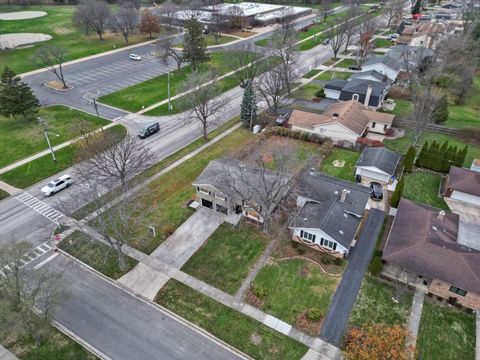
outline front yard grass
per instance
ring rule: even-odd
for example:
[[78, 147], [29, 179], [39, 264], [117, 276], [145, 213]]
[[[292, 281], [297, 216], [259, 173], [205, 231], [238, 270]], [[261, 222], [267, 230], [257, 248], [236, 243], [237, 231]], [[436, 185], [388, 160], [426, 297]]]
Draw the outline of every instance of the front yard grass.
[[313, 69], [311, 70], [302, 76], [304, 78], [311, 78], [313, 77], [322, 71], [322, 70], [317, 69]]
[[1, 189], [0, 190], [0, 200], [1, 200], [8, 197], [9, 195], [10, 197], [9, 193], [8, 193], [5, 191]]
[[262, 301], [261, 309], [285, 321], [290, 324], [296, 324], [297, 320], [310, 309], [315, 308], [320, 309], [322, 319], [326, 314], [330, 303], [341, 277], [336, 277], [328, 275], [323, 272], [314, 264], [308, 261], [299, 259], [291, 259], [293, 260], [278, 261], [265, 265], [258, 274], [253, 283], [254, 289], [263, 289], [264, 295]]
[[251, 268], [268, 244], [268, 240], [257, 226], [243, 222], [237, 227], [226, 224], [222, 224], [210, 237], [204, 244], [188, 261], [182, 268], [183, 271], [221, 290], [233, 295], [240, 287], [243, 281], [247, 276]]
[[315, 80], [327, 80], [336, 79], [345, 80], [349, 79], [352, 74], [352, 73], [347, 72], [343, 72], [333, 71], [335, 72], [330, 71], [326, 71], [324, 72], [315, 78]]
[[312, 83], [307, 83], [301, 87], [297, 90], [293, 92], [292, 96], [297, 99], [306, 100], [311, 100], [317, 97], [318, 96], [316, 96], [319, 91], [323, 89], [323, 86], [318, 84]]
[[442, 198], [438, 196], [439, 189], [441, 181], [441, 176], [436, 174], [416, 172], [417, 173], [407, 174], [405, 176], [405, 185], [403, 195], [406, 199], [412, 200], [438, 208], [448, 210], [448, 206]]
[[[77, 145], [73, 144], [65, 147], [55, 152], [56, 164], [53, 160], [51, 154], [45, 155], [30, 162], [20, 166], [0, 175], [0, 180], [1, 180], [15, 187], [23, 189], [28, 187], [63, 170], [64, 170], [77, 163], [79, 159], [76, 157]], [[116, 125], [103, 131], [109, 134], [116, 134], [118, 137], [118, 141], [125, 137], [127, 131], [123, 125]]]
[[394, 43], [391, 41], [386, 39], [380, 38], [376, 38], [374, 41], [375, 46], [378, 48], [387, 48], [391, 47]]
[[417, 342], [417, 349], [421, 359], [430, 360], [456, 359], [469, 360], [475, 359], [475, 336], [476, 328], [474, 315], [465, 313], [454, 308], [447, 308], [443, 306], [431, 303], [427, 298], [424, 303], [422, 313]]
[[402, 291], [398, 304], [392, 300], [395, 293], [394, 287], [367, 275], [363, 280], [361, 290], [358, 296], [350, 316], [348, 327], [361, 327], [369, 323], [378, 323], [383, 322], [389, 325], [400, 324], [398, 325], [406, 326], [410, 312], [413, 298], [412, 292]]
[[160, 291], [155, 298], [155, 302], [211, 333], [218, 338], [254, 358], [268, 360], [299, 359], [309, 350], [306, 346], [265, 326], [257, 321], [219, 303], [175, 280], [170, 280]]
[[343, 68], [347, 68], [351, 66], [355, 65], [358, 63], [353, 59], [343, 59], [342, 61], [335, 65], [335, 67]]
[[79, 231], [76, 231], [59, 243], [58, 247], [69, 254], [103, 274], [115, 280], [123, 276], [137, 265], [138, 261], [130, 257], [125, 255], [125, 260], [128, 268], [124, 271], [119, 267], [117, 259], [116, 252], [107, 245], [89, 237], [89, 236]]
[[[355, 173], [354, 169], [357, 161], [361, 154], [358, 152], [351, 151], [337, 148], [333, 148], [329, 155], [323, 160], [319, 170], [323, 173], [346, 180], [351, 181], [355, 181]], [[333, 162], [337, 160], [346, 162], [342, 167], [338, 167], [334, 166]]]
[[[8, 118], [0, 117], [0, 167], [3, 167], [14, 162], [48, 149], [48, 145], [44, 136], [43, 129], [36, 119], [26, 120], [22, 118]], [[44, 107], [39, 110], [38, 116], [43, 117], [48, 123], [49, 129], [52, 133], [49, 137], [53, 147], [78, 136], [81, 134], [78, 127], [80, 122], [84, 123], [85, 127], [90, 131], [103, 126], [107, 125], [110, 121], [61, 105]], [[52, 135], [57, 133], [59, 136]]]

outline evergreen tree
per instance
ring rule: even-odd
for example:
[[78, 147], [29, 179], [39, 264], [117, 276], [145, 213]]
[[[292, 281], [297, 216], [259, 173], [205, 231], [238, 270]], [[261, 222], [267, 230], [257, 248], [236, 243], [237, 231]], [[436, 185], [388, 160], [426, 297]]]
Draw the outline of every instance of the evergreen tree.
[[427, 142], [425, 142], [422, 147], [420, 153], [415, 162], [416, 166], [421, 168], [425, 167], [426, 163], [426, 158], [428, 154], [429, 150], [429, 143]]
[[193, 17], [186, 21], [185, 26], [184, 47], [183, 54], [183, 58], [190, 63], [193, 70], [197, 70], [199, 65], [209, 59], [209, 56], [206, 51], [207, 46], [207, 42], [206, 38], [202, 34], [203, 25], [194, 17]]
[[445, 154], [445, 156], [444, 167], [443, 172], [448, 172], [450, 168], [451, 165], [454, 164], [456, 158], [457, 152], [457, 151], [456, 147], [452, 146], [449, 146]]
[[20, 78], [10, 69], [6, 67], [1, 75], [0, 92], [0, 114], [7, 117], [21, 115], [25, 118], [34, 114], [37, 112], [40, 105], [38, 100], [33, 92], [27, 84], [22, 82]]
[[448, 99], [446, 95], [443, 95], [437, 103], [435, 108], [432, 113], [432, 117], [434, 122], [437, 123], [443, 123], [447, 121], [449, 116], [448, 105]]
[[415, 14], [419, 14], [421, 11], [421, 1], [423, 0], [416, 0], [415, 5], [413, 6], [411, 11], [412, 15]]
[[397, 208], [401, 198], [403, 194], [404, 184], [404, 178], [402, 175], [402, 177], [397, 184], [396, 188], [390, 200], [390, 205], [395, 208]]
[[427, 158], [427, 164], [425, 167], [432, 170], [437, 171], [438, 171], [439, 165], [439, 163], [441, 167], [442, 160], [443, 160], [440, 153], [440, 148], [439, 144], [435, 141], [434, 140], [429, 149], [429, 150]]
[[410, 146], [405, 156], [404, 161], [404, 171], [408, 173], [412, 172], [416, 153], [415, 148], [412, 146]]
[[466, 156], [468, 151], [468, 147], [466, 144], [465, 147], [457, 152], [456, 161], [451, 165], [454, 165], [458, 167], [462, 167], [465, 161]]
[[252, 82], [248, 81], [244, 91], [241, 106], [240, 112], [240, 116], [241, 120], [246, 128], [249, 128], [251, 123], [256, 119], [256, 101], [255, 94]]
[[448, 148], [448, 140], [444, 142], [440, 148], [439, 153], [438, 169], [437, 171], [443, 172], [448, 171], [449, 167], [449, 162], [447, 158]]

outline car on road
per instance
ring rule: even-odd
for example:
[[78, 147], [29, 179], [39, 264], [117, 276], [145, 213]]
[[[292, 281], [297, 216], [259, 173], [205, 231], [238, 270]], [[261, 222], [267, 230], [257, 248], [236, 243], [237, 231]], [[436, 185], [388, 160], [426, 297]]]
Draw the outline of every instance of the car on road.
[[67, 174], [65, 174], [54, 180], [53, 180], [41, 189], [42, 194], [46, 196], [50, 196], [64, 189], [69, 187], [73, 182], [73, 180], [71, 176]]
[[160, 127], [158, 122], [156, 123], [150, 123], [140, 130], [138, 136], [142, 139], [144, 139], [160, 131]]
[[140, 56], [136, 54], [130, 54], [129, 57], [131, 60], [137, 61], [141, 61], [142, 60], [141, 56]]
[[375, 201], [381, 201], [383, 198], [383, 189], [381, 184], [377, 182], [371, 182], [370, 185], [369, 190], [370, 188], [370, 198]]
[[330, 40], [328, 39], [324, 39], [326, 40], [323, 40], [322, 44], [324, 45], [328, 45], [330, 42]]
[[349, 70], [360, 70], [362, 69], [361, 66], [355, 65], [351, 65], [350, 67], [349, 65]]

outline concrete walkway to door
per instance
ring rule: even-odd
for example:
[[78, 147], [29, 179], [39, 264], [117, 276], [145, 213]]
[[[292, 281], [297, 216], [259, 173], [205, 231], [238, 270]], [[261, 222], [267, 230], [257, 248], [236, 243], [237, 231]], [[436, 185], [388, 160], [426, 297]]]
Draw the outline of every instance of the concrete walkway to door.
[[[225, 219], [224, 215], [204, 208], [200, 208], [191, 216], [167, 239], [159, 246], [154, 251], [150, 256], [154, 257], [176, 269], [180, 269], [188, 260], [203, 244]], [[168, 281], [169, 277], [156, 270], [140, 262], [137, 266], [117, 281], [126, 286], [136, 293], [144, 296], [149, 299], [153, 300], [155, 296], [164, 284]]]

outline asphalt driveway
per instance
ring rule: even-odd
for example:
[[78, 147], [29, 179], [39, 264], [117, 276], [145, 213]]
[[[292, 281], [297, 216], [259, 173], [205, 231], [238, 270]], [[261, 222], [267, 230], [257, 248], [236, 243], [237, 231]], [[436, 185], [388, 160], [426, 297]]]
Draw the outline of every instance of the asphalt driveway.
[[365, 226], [355, 247], [350, 254], [348, 264], [341, 281], [334, 296], [321, 330], [320, 337], [326, 341], [336, 346], [340, 346], [348, 321], [352, 309], [359, 292], [361, 285], [363, 279], [375, 248], [376, 241], [381, 230], [385, 214], [385, 212], [378, 209], [371, 209], [367, 220]]

